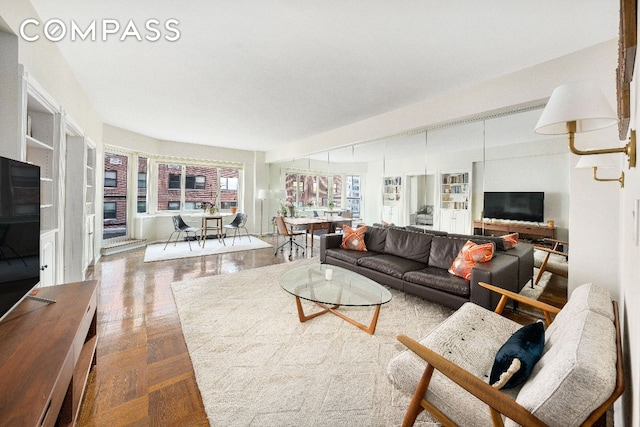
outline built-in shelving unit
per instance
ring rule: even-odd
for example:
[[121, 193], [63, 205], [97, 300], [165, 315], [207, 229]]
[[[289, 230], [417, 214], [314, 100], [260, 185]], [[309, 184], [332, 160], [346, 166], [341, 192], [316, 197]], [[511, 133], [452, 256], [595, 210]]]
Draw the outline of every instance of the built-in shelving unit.
[[441, 207], [444, 209], [460, 209], [465, 210], [469, 208], [469, 173], [452, 173], [442, 174], [441, 187]]
[[65, 122], [66, 158], [66, 174], [65, 179], [67, 191], [66, 195], [64, 219], [65, 225], [64, 254], [64, 282], [71, 282], [84, 280], [87, 267], [94, 263], [95, 215], [94, 201], [95, 197], [95, 174], [94, 165], [96, 164], [94, 144], [82, 134], [81, 130], [72, 122]]
[[470, 185], [471, 187], [469, 171], [458, 172], [442, 173], [440, 176], [440, 211], [439, 226], [440, 230], [453, 233], [468, 234], [470, 231]]
[[86, 178], [86, 214], [91, 215], [95, 214], [95, 206], [94, 208], [95, 198], [95, 148], [88, 144], [87, 149], [87, 155], [85, 172]]
[[61, 156], [63, 149], [61, 145], [61, 108], [29, 77], [28, 73], [24, 73], [22, 85], [23, 94], [22, 111], [22, 143], [21, 154], [22, 160], [40, 167], [40, 177], [41, 191], [40, 195], [41, 253], [41, 275], [40, 286], [47, 286], [61, 283], [62, 277], [60, 263], [60, 233], [63, 199], [64, 201], [64, 187], [61, 183], [63, 167]]

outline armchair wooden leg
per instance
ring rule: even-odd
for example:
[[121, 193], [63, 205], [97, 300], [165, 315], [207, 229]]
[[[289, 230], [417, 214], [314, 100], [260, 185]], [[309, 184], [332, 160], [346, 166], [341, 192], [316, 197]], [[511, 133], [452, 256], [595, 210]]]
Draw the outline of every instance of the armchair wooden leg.
[[430, 382], [434, 369], [431, 365], [427, 365], [427, 366], [419, 383], [408, 407], [403, 420], [402, 427], [412, 427], [417, 417], [424, 409], [421, 404]]

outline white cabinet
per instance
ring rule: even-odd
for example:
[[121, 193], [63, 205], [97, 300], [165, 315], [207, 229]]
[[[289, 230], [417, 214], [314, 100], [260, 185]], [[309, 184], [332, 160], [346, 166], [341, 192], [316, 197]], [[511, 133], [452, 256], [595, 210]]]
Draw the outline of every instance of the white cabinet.
[[458, 234], [471, 234], [470, 225], [471, 223], [469, 210], [444, 209], [440, 209], [440, 230]]
[[56, 275], [57, 256], [58, 252], [57, 247], [57, 232], [52, 231], [41, 234], [40, 259], [40, 286], [52, 286], [57, 284]]

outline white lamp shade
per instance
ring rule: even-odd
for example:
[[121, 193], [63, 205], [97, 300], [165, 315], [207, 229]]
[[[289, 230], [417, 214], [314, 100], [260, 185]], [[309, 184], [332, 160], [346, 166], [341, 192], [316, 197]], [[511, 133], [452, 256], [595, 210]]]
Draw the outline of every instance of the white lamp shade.
[[260, 189], [259, 191], [258, 189], [258, 194], [257, 198], [262, 200], [267, 199], [270, 197], [270, 191], [265, 189]]
[[582, 81], [561, 85], [554, 90], [535, 128], [535, 132], [539, 134], [558, 135], [567, 133], [566, 122], [576, 121], [576, 132], [583, 132], [595, 130], [607, 127], [617, 123], [617, 117], [611, 106], [596, 83], [592, 81]]
[[[601, 154], [597, 155], [592, 155], [580, 156], [580, 157], [575, 167], [578, 168], [587, 168], [598, 167], [599, 169], [612, 168], [620, 168], [619, 159], [619, 155], [605, 154]], [[615, 162], [618, 161], [618, 164]]]

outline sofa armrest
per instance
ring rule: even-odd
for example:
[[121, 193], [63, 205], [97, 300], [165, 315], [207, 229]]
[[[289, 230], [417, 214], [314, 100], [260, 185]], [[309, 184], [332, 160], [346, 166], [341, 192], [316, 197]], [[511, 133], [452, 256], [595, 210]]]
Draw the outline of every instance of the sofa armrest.
[[500, 254], [496, 254], [490, 261], [474, 266], [471, 272], [470, 285], [470, 301], [487, 309], [493, 311], [497, 305], [500, 299], [500, 295], [496, 294], [485, 288], [479, 285], [479, 282], [491, 283], [492, 285], [518, 293], [518, 262], [517, 258]]
[[420, 406], [427, 409], [444, 425], [455, 425], [448, 417], [429, 402], [424, 399], [434, 368], [478, 399], [487, 404], [490, 409], [495, 425], [502, 425], [501, 413], [521, 425], [534, 426], [545, 426], [545, 424], [506, 394], [495, 388], [454, 363], [405, 335], [399, 334], [397, 339], [418, 356], [428, 363], [410, 404], [403, 425], [411, 425], [411, 420], [407, 420], [407, 416], [414, 419], [420, 411]]
[[326, 258], [326, 249], [339, 248], [342, 241], [342, 234], [336, 233], [329, 233], [320, 236], [320, 262], [325, 264]]

